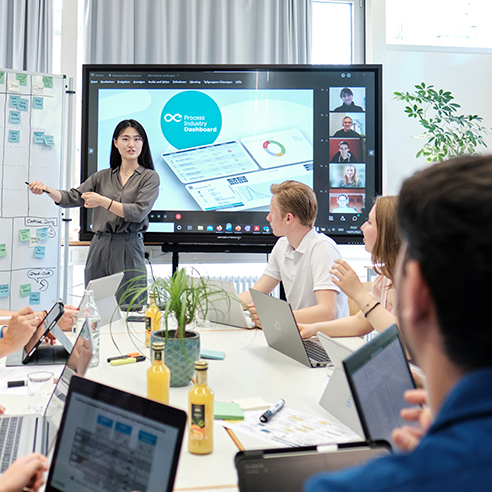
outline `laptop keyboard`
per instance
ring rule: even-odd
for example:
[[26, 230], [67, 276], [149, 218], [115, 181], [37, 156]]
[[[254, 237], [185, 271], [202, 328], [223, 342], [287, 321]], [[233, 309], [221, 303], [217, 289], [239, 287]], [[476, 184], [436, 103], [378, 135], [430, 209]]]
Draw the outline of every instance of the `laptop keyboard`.
[[3, 473], [17, 457], [23, 420], [23, 417], [6, 417], [1, 419], [0, 432], [0, 473]]
[[307, 353], [309, 358], [313, 359], [319, 362], [323, 362], [330, 363], [331, 361], [323, 347], [319, 345], [311, 340], [304, 340], [303, 342]]

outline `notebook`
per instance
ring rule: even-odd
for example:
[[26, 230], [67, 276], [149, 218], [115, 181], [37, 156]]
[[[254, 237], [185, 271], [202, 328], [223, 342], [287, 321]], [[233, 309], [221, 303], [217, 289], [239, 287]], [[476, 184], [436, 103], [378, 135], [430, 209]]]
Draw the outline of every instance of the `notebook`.
[[371, 444], [357, 442], [333, 445], [242, 451], [236, 454], [235, 463], [238, 474], [239, 492], [269, 492], [273, 491], [292, 492], [302, 492], [304, 482], [316, 473], [338, 470], [345, 467], [363, 464], [372, 459], [387, 455], [391, 453], [387, 443], [377, 443]]
[[309, 367], [324, 367], [330, 363], [330, 359], [321, 345], [312, 340], [303, 340], [301, 336], [291, 308], [287, 302], [257, 291], [250, 289], [250, 291], [267, 343], [270, 347], [295, 360]]
[[70, 386], [47, 481], [46, 492], [114, 492], [154, 492], [172, 492], [186, 423], [186, 412], [86, 379], [73, 376]]
[[412, 425], [411, 422], [404, 421], [400, 415], [400, 410], [409, 407], [403, 396], [404, 391], [415, 388], [414, 381], [408, 364], [397, 326], [393, 325], [343, 361], [344, 368], [359, 416], [366, 440], [373, 441], [382, 439], [388, 441], [392, 446], [391, 433], [394, 429], [403, 425]]
[[357, 349], [363, 346], [366, 342], [358, 337], [351, 337], [344, 340], [350, 344], [350, 349], [347, 345], [318, 331], [317, 335], [320, 342], [325, 349], [333, 364], [333, 371], [329, 378], [328, 382], [320, 401], [320, 405], [332, 415], [355, 432], [363, 439], [364, 433], [360, 421], [345, 373], [343, 366], [343, 360], [349, 356]]
[[81, 376], [85, 374], [92, 356], [92, 338], [86, 321], [83, 326], [72, 351], [54, 389], [43, 415], [32, 413], [21, 415], [0, 415], [0, 470], [1, 474], [17, 458], [33, 452], [40, 452], [46, 455], [55, 438], [60, 422], [70, 381], [74, 374]]

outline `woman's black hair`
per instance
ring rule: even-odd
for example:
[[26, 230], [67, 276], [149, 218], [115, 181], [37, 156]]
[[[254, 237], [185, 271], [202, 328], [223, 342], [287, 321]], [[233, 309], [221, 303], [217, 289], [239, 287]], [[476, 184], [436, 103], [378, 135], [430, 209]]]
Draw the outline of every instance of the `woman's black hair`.
[[134, 128], [142, 138], [143, 142], [142, 150], [138, 158], [138, 163], [142, 166], [149, 169], [154, 170], [154, 166], [146, 133], [144, 127], [137, 121], [132, 119], [128, 119], [120, 122], [115, 128], [111, 144], [110, 163], [110, 167], [113, 169], [117, 169], [121, 164], [121, 156], [118, 150], [114, 144], [114, 142], [119, 136], [123, 130], [129, 127]]

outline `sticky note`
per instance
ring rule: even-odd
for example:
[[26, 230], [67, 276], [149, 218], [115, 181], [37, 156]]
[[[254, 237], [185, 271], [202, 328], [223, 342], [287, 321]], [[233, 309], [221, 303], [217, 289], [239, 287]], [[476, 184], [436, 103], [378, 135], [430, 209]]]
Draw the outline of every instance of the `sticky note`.
[[6, 244], [0, 244], [0, 257], [5, 257], [7, 254]]
[[4, 298], [9, 297], [9, 285], [7, 284], [3, 284], [1, 285], [0, 286], [0, 298]]
[[44, 259], [45, 255], [45, 246], [36, 246], [34, 249], [34, 257], [40, 259]]
[[200, 354], [201, 358], [219, 360], [223, 360], [225, 356], [225, 353], [221, 351], [217, 351], [211, 350], [202, 349]]
[[32, 305], [36, 304], [40, 304], [40, 292], [31, 292], [30, 296], [29, 297], [29, 304]]
[[29, 107], [29, 103], [28, 99], [22, 98], [20, 98], [17, 104], [17, 108], [22, 111], [28, 111]]
[[33, 97], [33, 108], [42, 110], [44, 105], [44, 98], [40, 97]]
[[29, 247], [32, 248], [33, 248], [38, 245], [40, 241], [38, 237], [35, 237], [31, 236], [31, 238], [29, 242]]
[[244, 420], [244, 414], [240, 406], [236, 403], [232, 403], [215, 401], [214, 404], [214, 419], [235, 420]]
[[35, 144], [43, 144], [45, 143], [44, 136], [44, 132], [33, 132], [33, 139]]
[[42, 83], [43, 82], [34, 82], [33, 85], [33, 93], [36, 94], [43, 94], [44, 92], [44, 87]]
[[0, 84], [3, 84], [5, 81], [5, 72], [1, 71], [0, 72]]
[[21, 73], [16, 73], [16, 79], [19, 83], [20, 86], [27, 86], [27, 74]]
[[9, 106], [12, 108], [18, 108], [18, 101], [20, 100], [20, 96], [16, 95], [10, 95], [9, 98]]
[[25, 285], [20, 285], [20, 293], [21, 297], [25, 297], [30, 296], [31, 292], [31, 284], [23, 284]]
[[37, 229], [37, 233], [39, 240], [45, 240], [49, 238], [48, 228], [44, 227], [46, 228], [41, 228]]
[[259, 397], [251, 397], [247, 398], [237, 399], [233, 400], [233, 403], [237, 403], [243, 411], [258, 410], [265, 410], [271, 407], [266, 401]]
[[43, 84], [45, 88], [53, 88], [53, 77], [49, 76], [43, 76]]
[[16, 130], [9, 130], [9, 143], [19, 143], [20, 141], [20, 131]]
[[9, 80], [7, 90], [10, 92], [20, 92], [19, 81], [15, 80]]
[[46, 145], [49, 146], [53, 146], [55, 145], [54, 140], [54, 136], [48, 135], [44, 135], [44, 140]]
[[19, 235], [19, 238], [21, 242], [29, 241], [31, 238], [30, 230], [28, 229], [22, 229], [18, 231]]
[[13, 124], [20, 124], [21, 122], [21, 115], [20, 111], [11, 111], [13, 110], [9, 111], [9, 122]]

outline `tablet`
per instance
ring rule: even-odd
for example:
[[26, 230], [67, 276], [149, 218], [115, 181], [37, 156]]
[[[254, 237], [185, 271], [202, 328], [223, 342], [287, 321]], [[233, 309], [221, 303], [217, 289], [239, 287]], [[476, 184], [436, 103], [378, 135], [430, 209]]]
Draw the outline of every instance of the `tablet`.
[[[64, 315], [64, 304], [61, 302], [56, 302], [47, 314], [40, 322], [34, 335], [25, 346], [25, 356], [23, 360], [23, 364], [27, 364], [38, 347], [44, 339], [54, 327], [59, 319]], [[46, 322], [45, 326], [42, 325]]]

